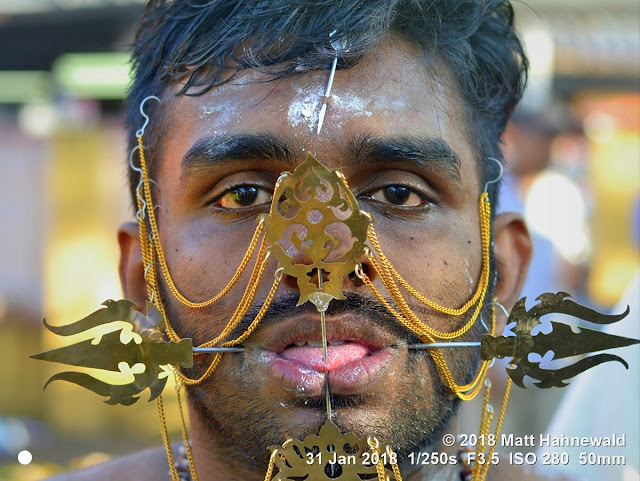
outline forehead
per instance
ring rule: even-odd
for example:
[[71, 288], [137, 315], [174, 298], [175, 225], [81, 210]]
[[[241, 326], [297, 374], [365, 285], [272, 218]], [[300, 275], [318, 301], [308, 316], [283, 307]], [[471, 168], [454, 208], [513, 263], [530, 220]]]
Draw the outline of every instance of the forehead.
[[474, 151], [468, 138], [466, 110], [451, 75], [443, 63], [434, 58], [426, 58], [423, 52], [404, 43], [395, 41], [383, 43], [377, 51], [369, 53], [356, 66], [336, 71], [322, 130], [317, 134], [318, 119], [329, 77], [329, 70], [311, 71], [284, 78], [275, 78], [266, 72], [251, 69], [242, 71], [231, 80], [199, 96], [181, 96], [174, 98], [166, 108], [168, 127], [163, 140], [163, 170], [173, 170], [169, 164], [179, 162], [190, 147], [202, 139], [244, 134], [273, 134], [286, 138], [303, 161], [305, 151], [311, 152], [323, 163], [340, 165], [334, 154], [343, 150], [346, 144], [364, 135], [381, 137], [410, 136], [440, 139], [447, 143], [461, 161], [461, 172], [475, 173], [475, 168], [465, 168], [475, 165]]

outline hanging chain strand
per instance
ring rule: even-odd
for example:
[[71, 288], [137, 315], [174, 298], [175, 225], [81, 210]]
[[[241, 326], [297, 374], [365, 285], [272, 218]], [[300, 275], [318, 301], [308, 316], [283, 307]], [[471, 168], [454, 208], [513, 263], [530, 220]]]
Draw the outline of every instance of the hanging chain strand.
[[490, 206], [488, 195], [485, 191], [481, 196], [479, 202], [479, 210], [482, 250], [482, 265], [480, 277], [475, 294], [464, 305], [457, 309], [449, 308], [439, 305], [421, 295], [403, 279], [383, 253], [372, 224], [369, 228], [368, 235], [369, 240], [373, 246], [380, 261], [378, 262], [371, 252], [367, 256], [377, 274], [381, 277], [384, 285], [404, 312], [401, 305], [407, 305], [395, 282], [394, 277], [418, 300], [429, 307], [441, 313], [456, 316], [464, 315], [474, 304], [476, 307], [473, 314], [467, 323], [458, 330], [446, 333], [435, 330], [419, 321], [415, 315], [405, 313], [405, 315], [416, 328], [411, 330], [420, 336], [420, 332], [429, 334], [434, 337], [441, 339], [453, 339], [466, 333], [475, 322], [482, 308], [488, 285], [490, 266]]
[[161, 433], [163, 443], [166, 453], [172, 481], [180, 481], [169, 438], [163, 404], [162, 395], [161, 395], [156, 399], [158, 415], [160, 419]]
[[210, 347], [218, 345], [223, 339], [227, 337], [240, 322], [248, 310], [256, 296], [257, 288], [266, 268], [267, 262], [267, 243], [266, 238], [263, 238], [261, 246], [259, 250], [257, 258], [248, 283], [236, 309], [222, 332], [215, 338], [200, 345], [200, 347]]
[[191, 444], [190, 445], [188, 434], [182, 401], [181, 390], [182, 387], [174, 369], [175, 386], [177, 401], [179, 410], [181, 425], [181, 432], [186, 454], [191, 477], [191, 481], [199, 481], [197, 475], [193, 458]]
[[248, 328], [238, 338], [222, 343], [222, 347], [232, 347], [241, 343], [249, 337], [257, 327], [266, 313], [271, 303], [282, 280], [282, 271], [276, 271], [275, 278], [271, 288], [260, 310]]
[[[484, 457], [486, 454], [485, 442], [490, 430], [491, 423], [493, 416], [493, 409], [490, 404], [491, 382], [487, 379], [484, 383], [485, 388], [483, 396], [480, 420], [478, 431], [479, 438], [478, 447], [476, 451], [476, 461], [472, 466], [472, 476], [474, 480], [477, 475], [478, 476], [482, 466], [486, 460]], [[479, 454], [483, 456], [483, 463], [478, 462], [478, 456]]]
[[[512, 386], [512, 382], [511, 378], [508, 378], [498, 417], [494, 431], [494, 435], [496, 439], [500, 435], [509, 399]], [[491, 463], [491, 459], [495, 452], [497, 443], [492, 443], [485, 458], [485, 463], [480, 468], [477, 479], [474, 476], [473, 481], [485, 481]], [[488, 434], [489, 428], [488, 426], [486, 431]]]
[[186, 306], [191, 308], [198, 309], [205, 308], [215, 303], [227, 294], [232, 288], [238, 280], [247, 266], [260, 237], [263, 231], [263, 223], [261, 219], [258, 224], [246, 253], [233, 277], [221, 292], [212, 298], [202, 302], [195, 302], [188, 299], [180, 292], [172, 278], [160, 241], [159, 232], [153, 206], [152, 195], [146, 162], [143, 144], [142, 135], [138, 135], [137, 139], [139, 148], [140, 164], [142, 171], [144, 196], [146, 201], [149, 224], [151, 229], [153, 242], [157, 256], [160, 268], [167, 283], [168, 288], [177, 299]]
[[[153, 301], [157, 285], [156, 283], [155, 270], [151, 268], [153, 263], [153, 249], [149, 240], [148, 230], [145, 220], [145, 204], [141, 196], [136, 195], [138, 211], [136, 215], [138, 222], [139, 233], [141, 248], [141, 253], [145, 270], [145, 280], [147, 293], [147, 297]], [[170, 476], [172, 481], [180, 481], [172, 450], [167, 428], [162, 395], [160, 395], [156, 400], [157, 409], [161, 432], [161, 436], [166, 455]], [[142, 147], [142, 137], [138, 136], [139, 153], [142, 165], [144, 155]], [[168, 324], [163, 307], [160, 307], [166, 326]], [[147, 278], [148, 271], [151, 271], [151, 279]], [[141, 167], [142, 171], [142, 176], [145, 169]], [[193, 481], [197, 481], [196, 477]]]
[[270, 457], [267, 471], [265, 475], [264, 481], [271, 481], [273, 476], [273, 472], [275, 467], [275, 459], [278, 454], [278, 453], [277, 449], [274, 449], [271, 454]]
[[402, 481], [402, 478], [399, 467], [396, 463], [394, 463], [390, 466], [392, 467], [392, 471], [394, 475], [395, 479], [395, 481]]

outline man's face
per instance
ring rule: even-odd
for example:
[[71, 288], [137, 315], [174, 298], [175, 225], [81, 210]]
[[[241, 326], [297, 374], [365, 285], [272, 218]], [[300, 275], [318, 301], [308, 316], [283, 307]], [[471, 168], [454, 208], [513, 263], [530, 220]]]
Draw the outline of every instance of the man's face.
[[[400, 274], [422, 294], [444, 306], [459, 307], [475, 290], [482, 264], [478, 204], [477, 158], [467, 136], [469, 130], [461, 100], [443, 66], [433, 61], [429, 71], [421, 54], [404, 44], [396, 43], [370, 55], [354, 67], [337, 71], [322, 132], [316, 135], [317, 119], [329, 71], [315, 71], [277, 80], [257, 71], [246, 71], [232, 81], [197, 97], [181, 96], [167, 103], [167, 126], [156, 176], [161, 238], [174, 281], [186, 298], [201, 302], [219, 293], [235, 273], [256, 227], [257, 216], [268, 211], [275, 182], [282, 171], [291, 171], [311, 153], [330, 169], [340, 169], [363, 210], [370, 212], [383, 250]], [[192, 412], [211, 437], [226, 441], [247, 463], [263, 463], [268, 454], [266, 447], [317, 432], [324, 421], [324, 374], [313, 362], [321, 332], [319, 315], [310, 303], [296, 308], [298, 293], [295, 280], [284, 278], [271, 309], [259, 327], [245, 342], [243, 354], [227, 354], [209, 381], [191, 389]], [[373, 433], [405, 450], [433, 442], [451, 414], [455, 396], [445, 389], [428, 353], [407, 350], [406, 344], [416, 340], [383, 309], [363, 283], [353, 275], [343, 281], [347, 301], [332, 301], [326, 318], [330, 355], [334, 358], [329, 375], [335, 421], [344, 432]], [[164, 299], [176, 332], [201, 344], [218, 335], [235, 310], [248, 278], [247, 272], [232, 292], [208, 310], [189, 310], [165, 292]], [[445, 316], [417, 305], [405, 296], [424, 323], [444, 332], [456, 329], [468, 318]], [[470, 352], [444, 353], [458, 382], [464, 382], [474, 368]], [[277, 265], [271, 258], [250, 312], [254, 314], [270, 288]], [[201, 355], [192, 374], [202, 373], [211, 358]], [[383, 292], [382, 284], [365, 258], [364, 269]]]

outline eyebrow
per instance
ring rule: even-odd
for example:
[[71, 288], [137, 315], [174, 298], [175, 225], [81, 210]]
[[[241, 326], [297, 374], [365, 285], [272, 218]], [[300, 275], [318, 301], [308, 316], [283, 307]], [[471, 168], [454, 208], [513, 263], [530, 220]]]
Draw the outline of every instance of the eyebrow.
[[[460, 170], [460, 159], [445, 141], [440, 138], [417, 136], [383, 137], [366, 134], [353, 139], [347, 146], [344, 167], [361, 165], [367, 163], [412, 163], [424, 168], [440, 170], [450, 180], [461, 183]], [[294, 147], [286, 138], [269, 133], [255, 134], [219, 135], [198, 139], [183, 157], [181, 178], [189, 177], [213, 165], [222, 165], [233, 162], [251, 160], [278, 162], [294, 170], [297, 163]]]
[[349, 149], [352, 165], [375, 162], [385, 163], [404, 162], [412, 163], [425, 168], [441, 170], [446, 177], [455, 182], [461, 183], [460, 170], [460, 158], [442, 138], [417, 136], [383, 137], [368, 135], [363, 135], [352, 141]]
[[296, 161], [293, 148], [287, 139], [268, 133], [261, 134], [218, 135], [201, 139], [195, 142], [183, 157], [181, 164], [181, 178], [189, 177], [214, 164], [221, 165], [237, 161], [248, 160], [276, 161], [295, 167]]

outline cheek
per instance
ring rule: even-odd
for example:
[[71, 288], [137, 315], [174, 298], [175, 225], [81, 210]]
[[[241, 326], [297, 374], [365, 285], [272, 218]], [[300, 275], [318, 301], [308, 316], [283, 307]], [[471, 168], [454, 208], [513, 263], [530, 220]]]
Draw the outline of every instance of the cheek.
[[[166, 222], [172, 226], [163, 233], [163, 244], [168, 266], [175, 285], [186, 298], [194, 302], [201, 302], [216, 296], [231, 280], [238, 269], [246, 253], [257, 224], [252, 221], [240, 222], [233, 225], [219, 225], [207, 217], [185, 222]], [[255, 249], [254, 253], [241, 278], [230, 292], [214, 305], [225, 312], [237, 305], [255, 262], [259, 245]], [[267, 278], [269, 272], [265, 272], [263, 279]]]
[[[376, 230], [383, 252], [398, 272], [419, 292], [429, 298], [450, 307], [456, 307], [461, 304], [473, 294], [480, 276], [482, 261], [481, 256], [480, 229], [478, 220], [472, 216], [452, 215], [443, 220], [407, 223], [407, 228], [401, 228], [398, 223], [391, 220], [381, 220], [376, 223]], [[404, 296], [409, 300], [410, 296]]]

